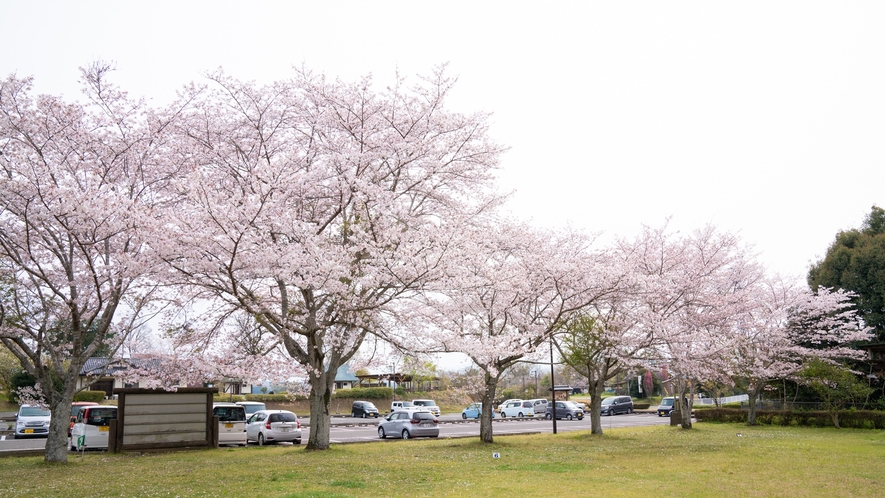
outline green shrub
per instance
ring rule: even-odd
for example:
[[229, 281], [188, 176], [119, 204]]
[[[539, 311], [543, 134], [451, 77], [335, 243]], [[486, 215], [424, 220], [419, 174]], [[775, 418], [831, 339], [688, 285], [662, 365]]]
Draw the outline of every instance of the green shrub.
[[[790, 411], [756, 410], [756, 423], [760, 425], [770, 425], [816, 427], [833, 427], [832, 418], [828, 412], [822, 411]], [[839, 423], [841, 428], [874, 429], [885, 429], [885, 412], [868, 410], [846, 410], [839, 412]], [[730, 408], [719, 408], [717, 409], [709, 409], [695, 412], [696, 419], [701, 422], [745, 423], [749, 412], [745, 410]]]
[[639, 410], [649, 409], [650, 407], [650, 403], [634, 403], [634, 409], [641, 409]]
[[234, 395], [222, 393], [215, 393], [213, 396], [213, 402], [231, 402], [246, 401], [245, 395]]
[[341, 389], [337, 390], [333, 395], [333, 398], [342, 399], [357, 399], [361, 400], [382, 399], [388, 399], [393, 397], [393, 389], [386, 387], [374, 387], [372, 388], [363, 388]]
[[279, 402], [283, 403], [295, 400], [304, 400], [308, 397], [304, 395], [298, 395], [283, 393], [279, 394], [247, 394], [243, 395], [245, 401], [268, 402]]
[[74, 395], [73, 402], [99, 402], [104, 400], [107, 395], [106, 391], [99, 391], [86, 390], [78, 392]]

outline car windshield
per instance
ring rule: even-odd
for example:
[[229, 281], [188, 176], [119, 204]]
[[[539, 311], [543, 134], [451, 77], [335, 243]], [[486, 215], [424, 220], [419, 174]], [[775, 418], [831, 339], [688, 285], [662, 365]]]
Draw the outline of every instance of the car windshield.
[[71, 415], [72, 417], [76, 417], [80, 409], [85, 407], [86, 406], [96, 406], [94, 405], [72, 405], [71, 411]]
[[374, 404], [370, 403], [364, 403], [364, 406], [363, 404], [364, 409], [372, 409], [377, 410], [377, 409]]
[[674, 403], [674, 399], [672, 398], [666, 398], [662, 400], [661, 405], [662, 406], [672, 406]]
[[239, 406], [231, 407], [223, 406], [213, 408], [213, 414], [218, 417], [220, 422], [238, 422], [246, 420], [246, 413], [243, 407]]
[[615, 399], [615, 398], [610, 397], [605, 399], [603, 399], [601, 404], [604, 405], [609, 405], [614, 403]]
[[402, 403], [401, 407], [412, 407], [414, 406], [412, 402], [405, 401], [400, 403]]
[[52, 416], [50, 410], [37, 407], [28, 406], [26, 407], [21, 407], [19, 414], [19, 416], [31, 417], [40, 416], [45, 416], [47, 417]]
[[88, 411], [88, 419], [86, 422], [87, 425], [100, 426], [110, 426], [110, 420], [116, 419], [117, 413], [116, 408], [108, 407], [110, 408], [90, 408]]

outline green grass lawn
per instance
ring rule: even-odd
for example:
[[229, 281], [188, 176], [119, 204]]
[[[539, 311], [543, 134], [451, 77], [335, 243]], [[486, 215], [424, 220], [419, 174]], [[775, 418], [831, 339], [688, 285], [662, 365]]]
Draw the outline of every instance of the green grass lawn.
[[554, 435], [497, 436], [494, 445], [481, 444], [477, 438], [378, 442], [335, 446], [326, 452], [306, 452], [301, 446], [258, 447], [152, 454], [111, 455], [99, 453], [71, 457], [68, 465], [47, 465], [38, 457], [0, 458], [0, 497], [97, 496], [280, 496], [284, 497], [507, 496], [675, 496], [713, 496], [772, 497], [825, 496], [880, 497], [885, 495], [885, 431], [764, 427], [721, 424], [697, 424], [690, 432], [667, 426], [611, 430], [601, 437], [584, 432]]

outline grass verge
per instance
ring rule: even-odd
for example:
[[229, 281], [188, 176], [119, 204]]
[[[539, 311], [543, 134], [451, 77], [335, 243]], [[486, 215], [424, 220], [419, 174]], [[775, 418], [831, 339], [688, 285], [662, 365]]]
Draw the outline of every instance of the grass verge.
[[380, 497], [409, 496], [550, 496], [568, 494], [595, 496], [709, 496], [774, 497], [828, 496], [879, 497], [885, 488], [885, 431], [763, 427], [723, 424], [698, 424], [690, 432], [667, 426], [610, 430], [603, 436], [591, 436], [587, 431], [555, 435], [499, 436], [491, 446], [472, 439], [417, 440], [338, 445], [325, 452], [306, 452], [301, 446], [257, 447], [155, 454], [110, 455], [99, 452], [71, 458], [67, 465], [48, 465], [39, 457], [0, 458], [0, 496], [226, 496], [335, 497], [366, 496]]

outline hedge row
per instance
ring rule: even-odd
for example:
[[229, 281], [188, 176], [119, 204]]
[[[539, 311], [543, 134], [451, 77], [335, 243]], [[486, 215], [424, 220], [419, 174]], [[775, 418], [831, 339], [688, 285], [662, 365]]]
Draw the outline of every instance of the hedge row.
[[96, 391], [88, 390], [83, 390], [85, 391], [80, 391], [75, 394], [73, 400], [75, 402], [100, 402], [104, 400], [107, 395], [105, 391], [100, 390]]
[[[797, 426], [820, 427], [834, 427], [830, 413], [823, 411], [790, 411], [756, 410], [756, 424], [763, 425]], [[839, 412], [839, 424], [841, 428], [880, 429], [885, 429], [885, 412], [864, 410], [846, 410]], [[748, 414], [746, 410], [726, 408], [718, 408], [696, 411], [695, 416], [699, 422], [715, 422], [746, 423]]]
[[214, 402], [226, 402], [230, 401], [234, 402], [241, 401], [272, 402], [283, 403], [295, 400], [306, 400], [308, 396], [302, 395], [295, 395], [286, 393], [274, 394], [255, 394], [233, 395], [225, 393], [217, 393], [213, 395]]
[[361, 400], [382, 399], [388, 399], [393, 397], [393, 389], [386, 387], [375, 387], [371, 388], [363, 388], [341, 389], [338, 390], [334, 393], [333, 398], [346, 399], [357, 399]]

